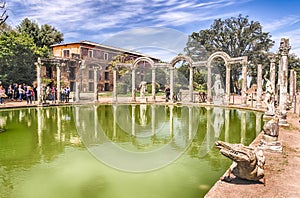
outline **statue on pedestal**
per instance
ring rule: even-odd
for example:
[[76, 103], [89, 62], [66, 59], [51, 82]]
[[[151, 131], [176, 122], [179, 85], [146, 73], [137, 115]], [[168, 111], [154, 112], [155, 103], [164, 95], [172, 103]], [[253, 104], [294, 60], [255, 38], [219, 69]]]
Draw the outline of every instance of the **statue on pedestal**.
[[278, 152], [282, 152], [282, 148], [281, 144], [278, 140], [279, 132], [279, 118], [276, 116], [275, 116], [265, 124], [263, 128], [264, 134], [262, 138], [258, 147], [261, 149], [265, 150]]
[[265, 97], [264, 101], [267, 107], [267, 111], [265, 113], [266, 116], [274, 116], [275, 112], [274, 99], [274, 87], [273, 87], [271, 82], [270, 80], [265, 78], [266, 82], [266, 90]]

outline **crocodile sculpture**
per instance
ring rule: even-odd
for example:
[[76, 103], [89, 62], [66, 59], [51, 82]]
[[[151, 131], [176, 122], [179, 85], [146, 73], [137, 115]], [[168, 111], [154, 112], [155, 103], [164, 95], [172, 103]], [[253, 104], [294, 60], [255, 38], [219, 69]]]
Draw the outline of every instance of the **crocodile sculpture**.
[[[220, 178], [221, 180], [230, 182], [232, 180], [231, 175], [231, 173], [238, 178], [249, 180], [258, 181], [263, 178], [264, 178], [264, 170], [265, 158], [263, 154], [262, 150], [257, 150], [251, 147], [245, 146], [241, 144], [232, 144], [221, 141], [217, 141], [216, 146], [219, 150], [220, 148], [220, 153], [234, 161], [233, 162], [233, 163], [223, 177]], [[265, 183], [265, 180], [262, 181]]]

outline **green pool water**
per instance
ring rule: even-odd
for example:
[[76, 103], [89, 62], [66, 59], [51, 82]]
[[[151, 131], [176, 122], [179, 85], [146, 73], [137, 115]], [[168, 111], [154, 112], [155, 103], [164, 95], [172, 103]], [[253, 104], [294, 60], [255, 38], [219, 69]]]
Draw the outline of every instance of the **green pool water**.
[[216, 139], [234, 143], [250, 144], [262, 128], [262, 113], [255, 112], [209, 107], [161, 105], [86, 105], [80, 106], [33, 108], [0, 111], [0, 127], [6, 131], [0, 133], [0, 197], [33, 198], [84, 197], [119, 198], [149, 198], [203, 197], [230, 165], [231, 161], [221, 155], [214, 145]]

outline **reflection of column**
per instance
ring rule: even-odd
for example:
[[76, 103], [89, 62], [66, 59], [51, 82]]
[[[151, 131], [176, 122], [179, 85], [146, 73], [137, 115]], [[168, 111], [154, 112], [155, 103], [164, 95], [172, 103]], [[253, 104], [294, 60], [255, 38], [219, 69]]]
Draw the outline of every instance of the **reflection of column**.
[[193, 82], [194, 68], [191, 66], [190, 65], [189, 72], [190, 76], [189, 77], [189, 101], [192, 102], [193, 102]]
[[155, 94], [156, 90], [156, 69], [153, 65], [152, 70], [152, 100], [155, 101], [156, 95], [155, 96], [156, 92]]
[[97, 138], [98, 136], [98, 118], [97, 109], [97, 105], [93, 105], [94, 113], [94, 137]]
[[[61, 98], [61, 65], [59, 64], [56, 65], [57, 73], [57, 98], [59, 102]], [[63, 62], [62, 65], [64, 64]]]
[[116, 68], [113, 68], [113, 102], [117, 102], [117, 72]]
[[229, 64], [226, 64], [226, 93], [225, 104], [229, 104], [230, 102], [230, 71], [231, 69]]
[[136, 93], [135, 82], [135, 68], [132, 68], [132, 102], [135, 102], [136, 100], [136, 94], [135, 91]]
[[190, 106], [188, 106], [189, 114], [189, 130], [188, 128], [189, 136], [189, 140], [191, 140], [193, 136], [192, 133], [193, 120], [192, 107]]
[[207, 128], [206, 135], [207, 149], [206, 147], [207, 151], [210, 149], [209, 147], [211, 132], [211, 107], [206, 107], [207, 111], [207, 124], [206, 128]]
[[261, 108], [262, 106], [262, 64], [258, 64], [257, 67], [257, 91], [256, 106], [257, 108]]
[[37, 99], [39, 105], [40, 104], [42, 103], [41, 92], [41, 88], [42, 84], [41, 79], [41, 68], [42, 64], [40, 58], [37, 59], [39, 60], [35, 63], [37, 72], [37, 97], [36, 95]]
[[261, 130], [261, 115], [263, 115], [259, 112], [256, 112], [256, 136], [258, 136], [260, 134]]
[[42, 110], [41, 108], [37, 108], [37, 123], [38, 127], [37, 125], [38, 131], [37, 129], [38, 133], [38, 144], [41, 148], [42, 144], [42, 135], [43, 119]]
[[155, 104], [152, 104], [151, 107], [151, 119], [152, 123], [151, 121], [152, 125], [152, 135], [155, 135], [155, 126], [156, 128], [155, 123], [156, 117], [155, 119], [156, 112], [155, 111], [156, 107]]
[[135, 111], [136, 105], [132, 105], [132, 135], [135, 136], [136, 135], [135, 128]]
[[170, 113], [170, 119], [169, 117], [170, 123], [170, 137], [173, 137], [174, 133], [174, 125], [173, 120], [174, 122], [173, 117], [173, 107], [174, 109], [173, 105], [169, 105]]
[[93, 70], [94, 68], [94, 102], [97, 102], [98, 100], [98, 85], [97, 87], [98, 83], [98, 78], [96, 77], [98, 77], [97, 73], [98, 75], [98, 71], [99, 67], [98, 66], [94, 66]]
[[241, 143], [244, 144], [246, 139], [246, 113], [245, 111], [241, 111]]
[[57, 107], [57, 132], [58, 134], [57, 135], [58, 141], [61, 141], [61, 108], [59, 107]]
[[117, 129], [116, 131], [117, 125], [117, 105], [115, 104], [113, 104], [113, 139], [115, 140], [117, 136]]
[[169, 66], [170, 72], [170, 101], [173, 102], [174, 88], [174, 68], [172, 65], [170, 68]]
[[77, 106], [75, 106], [75, 124], [79, 124], [78, 125], [80, 124], [79, 115], [79, 107]]
[[243, 144], [245, 143], [246, 131], [246, 113], [245, 111], [241, 111], [241, 143]]
[[230, 111], [229, 109], [225, 109], [225, 142], [229, 142], [229, 135], [230, 121]]
[[209, 64], [207, 67], [207, 103], [211, 104], [212, 102], [212, 94], [211, 90], [212, 86], [211, 84], [212, 82], [212, 78], [211, 67]]
[[242, 106], [246, 106], [247, 104], [247, 92], [246, 94], [247, 90], [247, 63], [243, 63], [242, 70], [242, 80], [243, 78], [242, 83]]

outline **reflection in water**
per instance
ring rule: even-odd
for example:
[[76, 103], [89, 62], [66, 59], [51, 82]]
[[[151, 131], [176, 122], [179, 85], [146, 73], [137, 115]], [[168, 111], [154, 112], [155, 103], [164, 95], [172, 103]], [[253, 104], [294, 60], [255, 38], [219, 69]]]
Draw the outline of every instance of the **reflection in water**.
[[[119, 197], [126, 195], [128, 197], [196, 197], [203, 196], [228, 167], [231, 163], [221, 156], [214, 146], [214, 142], [218, 139], [234, 143], [242, 142], [248, 144], [254, 139], [261, 126], [261, 114], [218, 108], [200, 108], [195, 106], [153, 105], [118, 105], [100, 105], [21, 109], [5, 111], [0, 111], [0, 126], [5, 127], [6, 131], [0, 134], [0, 197], [53, 197], [63, 197], [62, 193], [67, 196], [78, 197], [86, 196]], [[82, 146], [81, 141], [91, 151], [94, 156], [109, 166], [104, 166], [88, 154]], [[147, 186], [152, 186], [153, 192], [149, 193]], [[199, 186], [209, 186], [200, 192]], [[139, 174], [132, 174], [128, 172], [143, 172]], [[126, 172], [118, 171], [116, 169], [126, 170]], [[147, 173], [142, 171], [153, 170]], [[72, 182], [72, 186], [66, 185]], [[171, 191], [167, 189], [175, 189]]]

